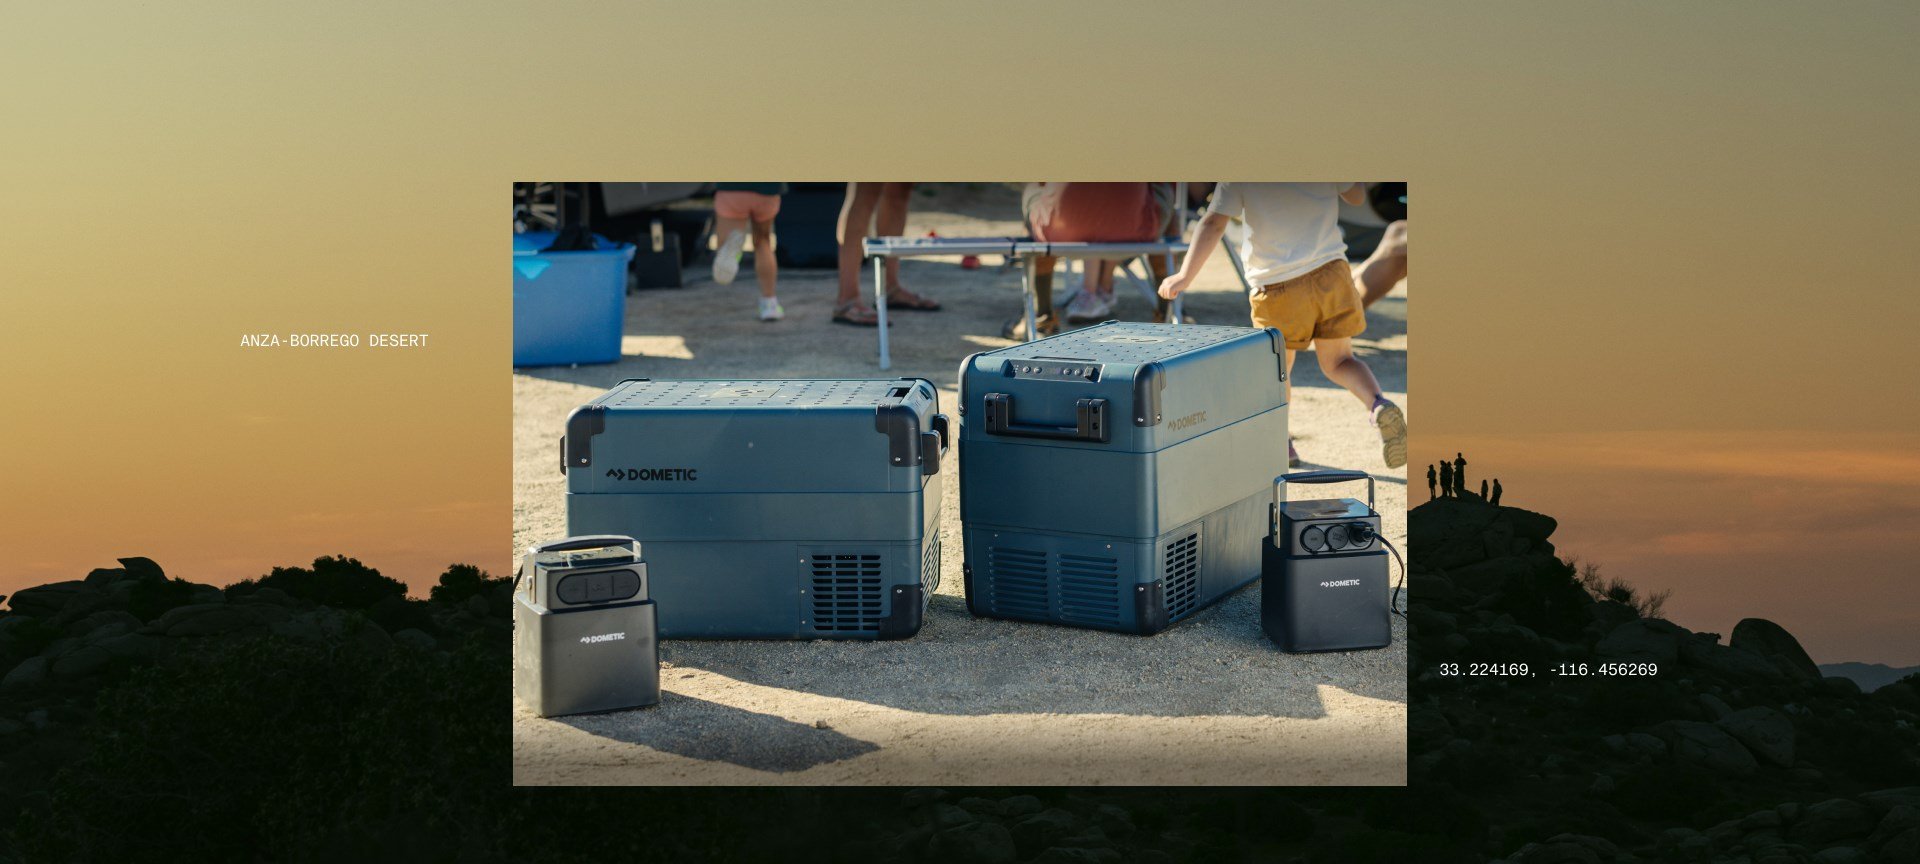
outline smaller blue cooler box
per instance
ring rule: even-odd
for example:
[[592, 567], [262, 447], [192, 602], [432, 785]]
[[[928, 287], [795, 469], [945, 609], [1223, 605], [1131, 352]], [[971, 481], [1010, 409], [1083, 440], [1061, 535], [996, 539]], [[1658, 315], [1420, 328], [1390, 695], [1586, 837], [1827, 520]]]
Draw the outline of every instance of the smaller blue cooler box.
[[513, 235], [513, 366], [532, 366], [614, 362], [620, 358], [628, 264], [636, 251], [631, 244], [618, 243], [596, 236], [596, 250], [544, 252], [556, 235], [548, 231]]

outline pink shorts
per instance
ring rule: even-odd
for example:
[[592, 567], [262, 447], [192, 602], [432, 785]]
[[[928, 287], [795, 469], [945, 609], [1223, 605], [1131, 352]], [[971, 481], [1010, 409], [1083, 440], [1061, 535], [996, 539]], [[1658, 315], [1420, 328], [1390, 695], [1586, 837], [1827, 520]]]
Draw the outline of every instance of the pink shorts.
[[745, 191], [717, 191], [714, 196], [714, 209], [716, 217], [723, 219], [744, 219], [761, 223], [771, 222], [780, 210], [781, 196]]

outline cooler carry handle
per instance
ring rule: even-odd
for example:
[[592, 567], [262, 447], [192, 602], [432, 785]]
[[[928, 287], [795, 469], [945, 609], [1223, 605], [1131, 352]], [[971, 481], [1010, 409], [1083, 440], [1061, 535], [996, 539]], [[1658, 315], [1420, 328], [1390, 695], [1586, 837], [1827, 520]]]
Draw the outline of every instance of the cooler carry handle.
[[1276, 477], [1274, 481], [1274, 505], [1276, 514], [1285, 499], [1284, 484], [1321, 484], [1365, 480], [1368, 488], [1367, 501], [1369, 509], [1373, 509], [1375, 496], [1375, 479], [1367, 472], [1344, 470], [1324, 470], [1307, 472], [1295, 472]]
[[949, 420], [945, 414], [935, 414], [929, 419], [930, 430], [921, 434], [923, 475], [933, 475], [939, 473], [942, 458], [949, 448], [950, 442]]
[[1108, 424], [1108, 400], [1100, 398], [1082, 398], [1075, 402], [1075, 425], [1063, 426], [1018, 423], [1014, 418], [1014, 399], [1010, 394], [988, 393], [984, 401], [986, 430], [989, 434], [1067, 440], [1092, 441], [1102, 443], [1109, 441]]

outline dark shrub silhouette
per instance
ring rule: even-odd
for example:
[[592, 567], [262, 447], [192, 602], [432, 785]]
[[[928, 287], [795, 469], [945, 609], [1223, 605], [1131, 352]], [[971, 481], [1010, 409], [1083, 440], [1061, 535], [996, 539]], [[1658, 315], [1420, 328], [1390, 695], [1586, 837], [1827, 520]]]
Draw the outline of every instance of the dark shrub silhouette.
[[196, 586], [192, 583], [182, 579], [160, 576], [156, 578], [141, 578], [136, 580], [129, 591], [127, 611], [143, 621], [151, 621], [173, 608], [189, 603]]
[[502, 580], [490, 579], [486, 573], [473, 565], [463, 564], [453, 564], [439, 577], [438, 584], [430, 590], [430, 599], [435, 602], [461, 602], [472, 596], [482, 593]]
[[365, 609], [387, 597], [406, 594], [405, 585], [350, 557], [341, 555], [314, 559], [312, 569], [296, 567], [276, 567], [267, 575], [258, 580], [247, 580], [229, 587], [226, 593], [231, 598], [239, 598], [265, 587], [275, 588], [298, 600], [305, 600], [333, 607]]

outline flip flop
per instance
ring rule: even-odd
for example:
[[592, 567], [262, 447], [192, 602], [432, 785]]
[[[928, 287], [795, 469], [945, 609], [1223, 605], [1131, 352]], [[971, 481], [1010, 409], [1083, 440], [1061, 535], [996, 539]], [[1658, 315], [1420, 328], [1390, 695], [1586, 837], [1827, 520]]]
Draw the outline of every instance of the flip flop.
[[[848, 303], [835, 307], [831, 320], [835, 323], [861, 327], [878, 327], [878, 320], [873, 311], [864, 307], [857, 303]], [[863, 310], [866, 318], [856, 317], [857, 312]]]
[[888, 293], [886, 300], [888, 310], [927, 311], [939, 311], [943, 308], [940, 303], [903, 289], [896, 289]]

